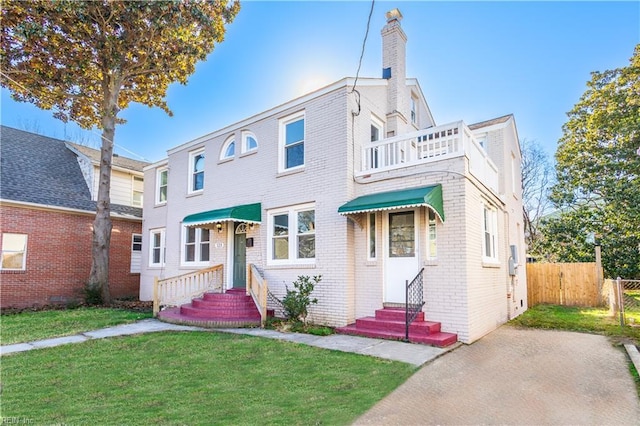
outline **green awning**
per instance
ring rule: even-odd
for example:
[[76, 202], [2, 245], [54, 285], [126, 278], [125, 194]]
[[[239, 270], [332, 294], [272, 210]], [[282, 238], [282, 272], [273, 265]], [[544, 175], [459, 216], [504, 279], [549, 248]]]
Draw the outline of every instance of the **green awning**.
[[359, 213], [425, 206], [431, 208], [439, 217], [443, 223], [445, 217], [443, 207], [442, 186], [439, 184], [431, 186], [378, 193], [362, 196], [354, 199], [339, 207], [338, 213], [343, 215]]
[[234, 221], [250, 223], [261, 223], [261, 203], [256, 203], [254, 204], [243, 205], [220, 209], [213, 210], [189, 215], [184, 218], [183, 224], [192, 227], [221, 222]]

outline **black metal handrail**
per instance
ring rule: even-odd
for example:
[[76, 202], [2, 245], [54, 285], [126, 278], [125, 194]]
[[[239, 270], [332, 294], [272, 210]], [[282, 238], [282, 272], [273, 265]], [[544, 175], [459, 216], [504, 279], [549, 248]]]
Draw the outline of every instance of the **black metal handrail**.
[[409, 329], [410, 325], [421, 311], [425, 303], [423, 293], [423, 275], [424, 269], [423, 267], [411, 282], [406, 281], [405, 296], [405, 340], [409, 342]]

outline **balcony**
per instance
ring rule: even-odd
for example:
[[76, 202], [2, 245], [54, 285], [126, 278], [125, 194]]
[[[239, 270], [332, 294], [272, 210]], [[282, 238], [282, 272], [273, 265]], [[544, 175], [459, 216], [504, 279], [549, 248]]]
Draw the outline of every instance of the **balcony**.
[[362, 171], [355, 175], [359, 176], [370, 175], [379, 172], [395, 170], [411, 166], [434, 163], [439, 161], [466, 156], [469, 162], [469, 172], [486, 186], [498, 194], [498, 169], [469, 129], [462, 121], [456, 122], [426, 129], [367, 144], [362, 150]]

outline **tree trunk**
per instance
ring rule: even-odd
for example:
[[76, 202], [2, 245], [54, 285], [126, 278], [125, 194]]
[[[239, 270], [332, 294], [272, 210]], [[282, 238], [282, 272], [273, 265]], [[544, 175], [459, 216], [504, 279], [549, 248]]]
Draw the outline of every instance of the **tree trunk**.
[[101, 153], [98, 191], [96, 215], [93, 225], [92, 254], [92, 267], [88, 286], [90, 291], [101, 294], [102, 302], [107, 304], [111, 302], [111, 298], [109, 284], [109, 260], [110, 244], [112, 225], [110, 214], [110, 192], [111, 172], [113, 148], [113, 140], [115, 132], [115, 120], [111, 120], [111, 125], [103, 126]]

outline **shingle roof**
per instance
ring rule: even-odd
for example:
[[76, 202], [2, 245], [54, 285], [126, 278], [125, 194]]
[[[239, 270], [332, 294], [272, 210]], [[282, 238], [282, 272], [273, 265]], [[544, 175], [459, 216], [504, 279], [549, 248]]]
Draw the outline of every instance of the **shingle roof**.
[[469, 129], [474, 130], [480, 128], [503, 123], [509, 120], [509, 119], [514, 116], [512, 114], [508, 114], [508, 115], [503, 116], [489, 120], [484, 121], [468, 125]]
[[[97, 203], [91, 200], [91, 195], [78, 163], [76, 155], [66, 146], [64, 141], [0, 125], [0, 199], [77, 209], [95, 212]], [[142, 209], [133, 207], [111, 204], [111, 211], [142, 218]]]
[[[135, 160], [127, 157], [119, 156], [118, 154], [114, 154], [111, 165], [135, 171], [142, 172], [144, 167], [145, 167], [151, 163]], [[100, 163], [100, 151], [89, 147], [69, 142], [66, 143], [89, 158], [93, 163]]]

